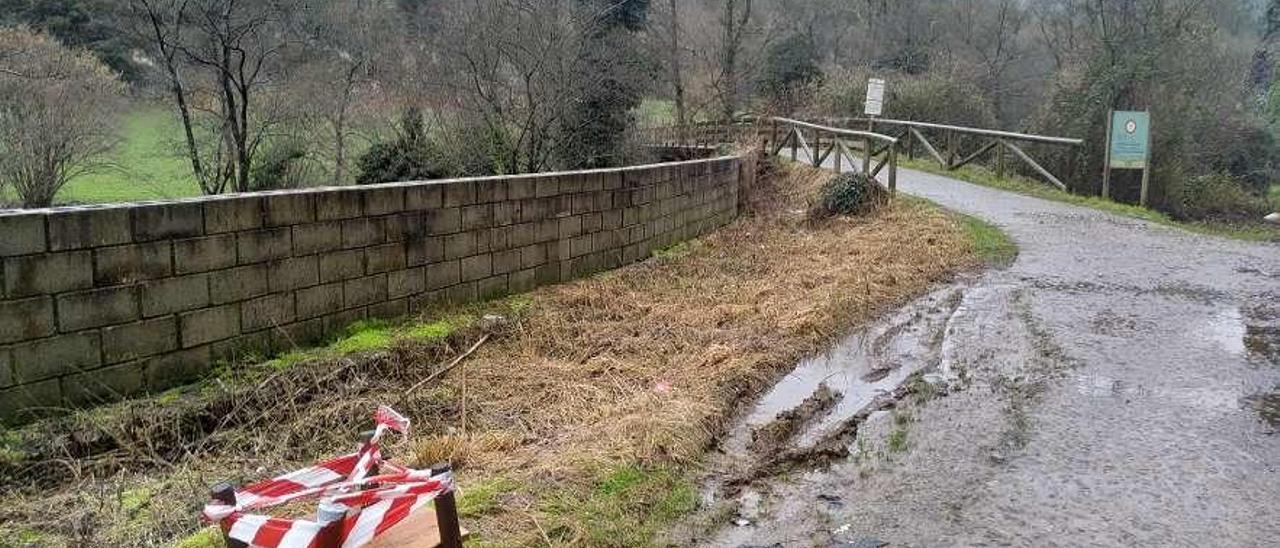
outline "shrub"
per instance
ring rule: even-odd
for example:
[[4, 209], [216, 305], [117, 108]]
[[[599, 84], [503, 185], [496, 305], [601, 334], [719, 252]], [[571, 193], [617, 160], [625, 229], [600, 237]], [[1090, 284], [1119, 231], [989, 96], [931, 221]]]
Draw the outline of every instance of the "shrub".
[[51, 38], [24, 28], [0, 28], [0, 186], [7, 186], [26, 208], [51, 206], [59, 191], [71, 180], [106, 166], [104, 158], [117, 139], [116, 126], [125, 97], [124, 87], [115, 74], [90, 52], [68, 48]]
[[359, 174], [356, 180], [357, 184], [374, 184], [390, 182], [443, 178], [453, 173], [448, 156], [427, 135], [420, 110], [410, 107], [403, 117], [394, 140], [375, 144], [358, 160]]
[[1220, 174], [1195, 177], [1185, 177], [1173, 178], [1168, 181], [1168, 192], [1166, 198], [1166, 207], [1174, 217], [1185, 220], [1219, 219], [1223, 220], [1240, 219], [1255, 220], [1268, 213], [1269, 208], [1266, 200], [1249, 192], [1241, 182], [1231, 176]]
[[294, 138], [287, 138], [277, 142], [272, 143], [255, 162], [251, 170], [251, 187], [253, 191], [299, 188], [313, 183], [315, 174], [304, 141]]
[[810, 215], [814, 220], [840, 215], [859, 215], [871, 212], [888, 202], [888, 193], [879, 183], [863, 174], [857, 173], [849, 173], [835, 176], [820, 189], [817, 201], [811, 208]]

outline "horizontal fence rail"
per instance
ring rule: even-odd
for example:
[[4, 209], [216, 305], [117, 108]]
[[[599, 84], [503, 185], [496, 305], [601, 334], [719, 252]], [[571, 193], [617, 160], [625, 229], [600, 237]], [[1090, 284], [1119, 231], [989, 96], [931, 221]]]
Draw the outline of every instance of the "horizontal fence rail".
[[[828, 123], [839, 125], [864, 125], [873, 133], [878, 125], [898, 128], [898, 138], [904, 140], [908, 157], [915, 159], [915, 143], [919, 143], [926, 153], [944, 169], [951, 171], [961, 168], [993, 152], [996, 156], [996, 178], [1004, 178], [1006, 165], [1005, 152], [1010, 152], [1045, 180], [1062, 190], [1068, 190], [1062, 179], [1034, 159], [1023, 147], [1027, 144], [1038, 144], [1076, 148], [1084, 144], [1081, 139], [1030, 134], [921, 122], [887, 119], [853, 118], [829, 119]], [[961, 137], [976, 137], [976, 146], [965, 152]], [[925, 133], [930, 133], [944, 146], [936, 146]]]
[[[765, 138], [764, 147], [767, 152], [776, 156], [789, 146], [791, 160], [798, 161], [802, 149], [815, 167], [822, 167], [828, 159], [832, 159], [836, 171], [841, 172], [846, 158], [858, 166], [856, 160], [860, 157], [860, 172], [873, 180], [887, 167], [887, 186], [890, 192], [896, 192], [898, 160], [899, 138], [870, 131], [862, 131], [821, 125], [792, 119], [775, 117], [768, 120], [770, 126]], [[806, 135], [812, 137], [812, 145]], [[855, 155], [853, 150], [857, 150], [859, 154]]]

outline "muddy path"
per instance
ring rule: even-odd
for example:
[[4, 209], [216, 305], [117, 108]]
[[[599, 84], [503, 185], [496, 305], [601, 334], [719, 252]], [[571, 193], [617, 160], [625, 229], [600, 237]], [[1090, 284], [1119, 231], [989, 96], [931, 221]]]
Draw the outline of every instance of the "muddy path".
[[899, 176], [900, 190], [993, 222], [1014, 238], [1021, 252], [1013, 266], [941, 288], [849, 338], [827, 355], [802, 363], [734, 427], [712, 459], [704, 479], [703, 512], [672, 532], [671, 543], [714, 546], [945, 546], [957, 545], [1074, 546], [1267, 546], [1280, 540], [1280, 247], [1203, 236], [1091, 210], [998, 191], [906, 169]]

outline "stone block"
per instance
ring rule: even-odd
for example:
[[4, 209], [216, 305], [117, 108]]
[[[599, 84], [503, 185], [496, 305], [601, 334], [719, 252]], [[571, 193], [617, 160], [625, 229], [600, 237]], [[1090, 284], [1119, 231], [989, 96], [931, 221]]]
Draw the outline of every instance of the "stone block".
[[65, 335], [44, 339], [11, 347], [11, 356], [14, 380], [16, 384], [26, 384], [95, 368], [101, 365], [101, 340], [96, 332]]
[[63, 398], [68, 405], [74, 407], [82, 407], [119, 401], [125, 398], [143, 393], [146, 388], [145, 365], [140, 362], [115, 365], [69, 376], [62, 380]]
[[288, 227], [280, 227], [254, 231], [237, 233], [238, 263], [243, 265], [270, 261], [289, 257], [292, 253], [292, 230]]
[[546, 263], [548, 259], [547, 252], [547, 244], [534, 244], [517, 249], [520, 253], [521, 268], [527, 269], [535, 267]]
[[296, 292], [296, 316], [300, 319], [307, 319], [341, 311], [344, 305], [343, 284], [340, 282], [301, 289]]
[[0, 257], [40, 253], [46, 251], [45, 213], [26, 213], [16, 212], [0, 214], [0, 245]]
[[257, 331], [259, 332], [242, 335], [214, 343], [210, 345], [210, 352], [213, 362], [242, 363], [250, 361], [260, 361], [265, 357], [274, 353], [272, 331]]
[[366, 188], [363, 193], [363, 215], [368, 216], [379, 216], [399, 213], [405, 210], [405, 189], [400, 186]]
[[197, 381], [208, 375], [211, 371], [213, 366], [212, 355], [209, 346], [201, 346], [195, 348], [174, 352], [146, 360], [142, 363], [145, 369], [147, 390], [156, 392]]
[[463, 282], [476, 281], [493, 275], [493, 259], [491, 254], [484, 254], [465, 258], [461, 260], [461, 278]]
[[147, 321], [103, 328], [102, 335], [103, 363], [113, 364], [136, 360], [179, 349], [177, 320], [170, 316]]
[[572, 196], [572, 213], [576, 215], [591, 212], [595, 210], [595, 202], [593, 194], [581, 193], [583, 194], [576, 194]]
[[93, 287], [93, 272], [91, 252], [87, 251], [70, 252], [23, 256], [7, 258], [3, 260], [5, 294], [10, 298], [63, 292]]
[[425, 215], [425, 220], [428, 234], [433, 235], [439, 235], [455, 233], [461, 231], [461, 208], [445, 208], [432, 210], [428, 210]]
[[426, 289], [433, 290], [448, 287], [457, 284], [461, 281], [460, 274], [460, 261], [456, 260], [430, 264], [425, 267]]
[[452, 208], [476, 203], [476, 194], [475, 183], [468, 181], [453, 181], [446, 183], [442, 183], [443, 189], [443, 206], [446, 208]]
[[438, 237], [427, 237], [416, 240], [412, 240], [406, 243], [406, 265], [413, 267], [444, 260], [445, 249], [444, 246], [445, 239]]
[[241, 303], [241, 330], [247, 332], [276, 327], [293, 323], [297, 318], [293, 293], [270, 295]]
[[353, 249], [351, 250], [331, 252], [319, 256], [319, 278], [321, 283], [351, 279], [365, 275], [365, 254], [363, 249]]
[[385, 243], [385, 225], [383, 220], [379, 218], [359, 218], [342, 222], [342, 243], [344, 248], [364, 247]]
[[210, 275], [198, 274], [187, 276], [157, 280], [144, 284], [140, 288], [140, 303], [142, 316], [147, 318], [203, 308], [211, 303]]
[[569, 257], [579, 257], [593, 252], [593, 236], [589, 233], [570, 239], [570, 250]]
[[536, 179], [528, 178], [516, 178], [508, 181], [508, 200], [522, 200], [536, 197], [537, 193], [537, 183]]
[[335, 189], [327, 190], [316, 193], [316, 219], [321, 220], [341, 220], [357, 218], [362, 215], [361, 195], [364, 189], [356, 188], [347, 188], [345, 189]]
[[320, 318], [296, 323], [281, 329], [273, 331], [274, 341], [273, 346], [280, 350], [285, 351], [293, 350], [323, 343], [330, 332], [326, 330], [326, 323]]
[[521, 256], [522, 254], [520, 249], [515, 249], [492, 253], [493, 269], [494, 274], [505, 274], [517, 270], [521, 268]]
[[405, 203], [406, 210], [417, 211], [440, 208], [443, 203], [443, 197], [442, 186], [438, 184], [426, 183], [412, 186], [406, 188]]
[[560, 193], [560, 179], [555, 176], [542, 176], [536, 179], [535, 190], [535, 197], [542, 198], [554, 196]]
[[574, 216], [559, 219], [559, 230], [558, 234], [559, 239], [569, 239], [583, 234], [582, 216]]
[[392, 320], [404, 317], [409, 314], [408, 299], [403, 298], [370, 305], [368, 308], [368, 317], [388, 320]]
[[94, 281], [97, 286], [124, 284], [169, 276], [172, 274], [172, 251], [170, 242], [156, 242], [99, 248], [95, 250], [94, 273]]
[[560, 238], [559, 233], [559, 225], [560, 221], [556, 219], [545, 219], [536, 223], [536, 242], [549, 242], [554, 241]]
[[441, 292], [441, 298], [443, 302], [456, 303], [466, 303], [478, 301], [478, 285], [475, 281], [452, 286], [446, 289]]
[[493, 178], [475, 181], [473, 184], [475, 188], [476, 198], [476, 203], [490, 203], [503, 201], [507, 199], [508, 185], [507, 181]]
[[0, 301], [0, 344], [29, 340], [53, 335], [56, 331], [53, 298], [47, 296], [25, 299]]
[[479, 252], [477, 246], [474, 233], [468, 232], [448, 235], [444, 237], [444, 259], [450, 260], [473, 255]]
[[387, 300], [388, 289], [387, 278], [386, 274], [381, 274], [357, 279], [349, 280], [344, 283], [344, 307], [349, 308], [362, 306]]
[[235, 266], [237, 262], [237, 240], [235, 234], [221, 234], [208, 237], [178, 240], [173, 243], [173, 254], [174, 258], [173, 273], [179, 275], [207, 272]]
[[230, 338], [240, 334], [240, 304], [230, 304], [184, 313], [179, 316], [182, 348], [191, 348]]
[[387, 242], [411, 241], [426, 237], [428, 233], [425, 214], [421, 212], [412, 212], [384, 217], [386, 237]]
[[266, 227], [276, 227], [314, 222], [316, 218], [315, 194], [308, 192], [289, 192], [269, 195], [263, 197], [263, 219]]
[[262, 198], [255, 196], [235, 196], [209, 200], [203, 203], [205, 224], [205, 230], [207, 234], [214, 234], [255, 230], [263, 227], [263, 207]]
[[65, 333], [128, 322], [141, 318], [138, 287], [120, 287], [89, 290], [57, 296], [57, 314], [60, 331]]
[[504, 274], [484, 279], [477, 282], [476, 287], [477, 299], [483, 301], [497, 298], [509, 295], [508, 276]]
[[132, 209], [133, 221], [133, 238], [135, 242], [143, 242], [166, 239], [189, 238], [203, 235], [205, 225], [203, 213], [204, 205], [198, 202], [187, 202], [136, 206]]
[[516, 201], [505, 201], [492, 204], [493, 210], [493, 217], [492, 226], [506, 226], [516, 223], [520, 218], [520, 202]]
[[405, 243], [394, 243], [385, 245], [366, 248], [366, 274], [377, 274], [406, 268], [406, 256]]
[[14, 384], [10, 352], [8, 348], [0, 347], [0, 389], [8, 388]]
[[215, 305], [244, 300], [266, 294], [269, 290], [269, 264], [263, 263], [209, 273], [208, 279], [210, 303]]
[[405, 297], [419, 294], [425, 291], [425, 268], [411, 268], [406, 270], [399, 270], [388, 273], [388, 299], [399, 299]]
[[326, 252], [342, 248], [342, 223], [335, 221], [297, 225], [293, 226], [293, 254], [299, 256]]
[[601, 213], [590, 213], [582, 215], [583, 231], [585, 233], [592, 233], [600, 231], [602, 228], [603, 222]]
[[462, 230], [466, 231], [493, 226], [493, 208], [492, 204], [479, 204], [462, 208]]
[[508, 288], [511, 293], [521, 293], [530, 291], [538, 286], [535, 269], [530, 268], [510, 273], [508, 276]]
[[319, 261], [317, 256], [313, 256], [290, 258], [270, 263], [269, 270], [269, 291], [274, 292], [285, 292], [304, 287], [320, 284], [319, 269]]
[[52, 408], [61, 407], [61, 395], [60, 382], [57, 378], [35, 383], [18, 386], [5, 390], [0, 390], [0, 424], [21, 424], [56, 412]]
[[124, 207], [111, 207], [89, 208], [58, 209], [47, 216], [48, 237], [51, 251], [60, 251], [93, 247], [131, 243], [132, 235], [129, 209]]
[[324, 334], [329, 335], [342, 334], [347, 332], [352, 325], [368, 318], [368, 313], [366, 308], [361, 307], [356, 309], [342, 311], [325, 317], [321, 320]]

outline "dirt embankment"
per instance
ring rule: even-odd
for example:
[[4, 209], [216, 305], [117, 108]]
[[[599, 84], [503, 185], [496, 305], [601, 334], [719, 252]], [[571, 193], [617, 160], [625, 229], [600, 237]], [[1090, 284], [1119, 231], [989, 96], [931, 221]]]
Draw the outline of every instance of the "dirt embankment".
[[[102, 408], [4, 433], [0, 465], [0, 536], [53, 545], [144, 545], [171, 542], [200, 528], [195, 518], [208, 485], [223, 479], [241, 480], [269, 475], [349, 448], [377, 403], [391, 403], [415, 421], [412, 438], [388, 448], [388, 453], [417, 466], [452, 458], [461, 482], [464, 521], [482, 543], [498, 545], [631, 545], [647, 543], [657, 528], [697, 504], [688, 477], [738, 410], [803, 358], [827, 347], [842, 333], [977, 262], [972, 245], [953, 218], [924, 204], [903, 200], [864, 218], [839, 218], [813, 223], [804, 216], [809, 201], [828, 174], [804, 168], [789, 168], [760, 177], [740, 220], [708, 237], [672, 248], [641, 264], [499, 302], [433, 313], [422, 322], [491, 316], [427, 342], [396, 339], [388, 349], [280, 367], [239, 369], [199, 388]], [[406, 392], [487, 333], [491, 337], [459, 367], [411, 393]]]

